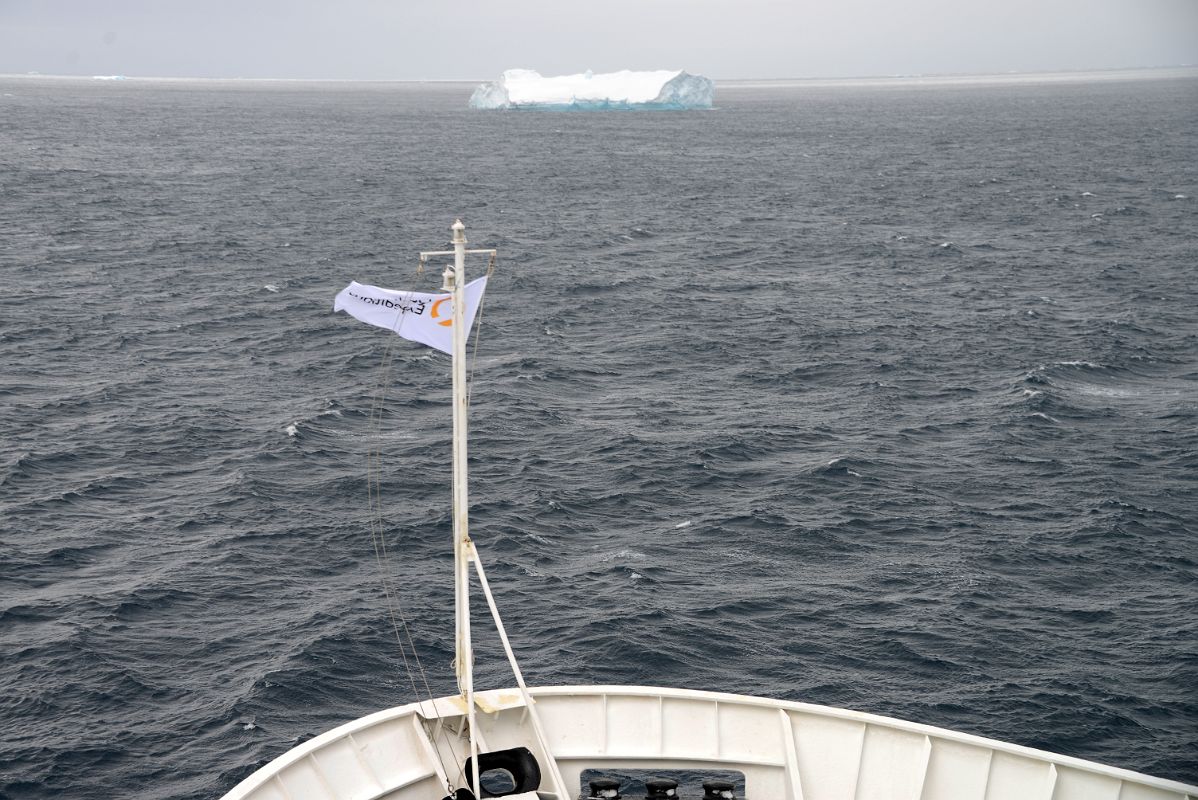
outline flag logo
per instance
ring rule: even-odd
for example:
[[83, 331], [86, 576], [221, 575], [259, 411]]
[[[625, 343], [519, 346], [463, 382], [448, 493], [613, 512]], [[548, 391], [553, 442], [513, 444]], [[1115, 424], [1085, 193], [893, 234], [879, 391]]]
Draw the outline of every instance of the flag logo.
[[[452, 326], [453, 322], [452, 315], [443, 320], [439, 319], [439, 307], [444, 303], [453, 301], [450, 296], [446, 296], [433, 303], [431, 309], [431, 317], [434, 319], [438, 319], [438, 324], [442, 326]], [[449, 308], [452, 309], [452, 303]]]
[[[413, 292], [393, 290], [353, 282], [335, 297], [334, 311], [344, 311], [357, 319], [366, 323], [391, 330], [404, 338], [422, 343], [446, 353], [453, 353], [452, 323], [452, 295]], [[464, 288], [465, 304], [464, 314], [467, 332], [471, 328], [485, 290], [487, 278], [482, 277], [468, 283]]]

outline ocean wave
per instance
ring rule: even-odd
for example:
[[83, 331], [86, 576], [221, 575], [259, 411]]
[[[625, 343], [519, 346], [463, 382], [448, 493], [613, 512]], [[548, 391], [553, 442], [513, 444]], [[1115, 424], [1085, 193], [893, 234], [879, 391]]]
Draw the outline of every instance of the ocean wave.
[[[430, 109], [484, 153], [459, 206], [473, 246], [499, 248], [474, 365], [470, 423], [471, 529], [528, 679], [537, 684], [644, 683], [739, 691], [876, 710], [1193, 781], [1191, 672], [1176, 656], [1190, 625], [1198, 452], [1191, 201], [1179, 164], [1192, 149], [1185, 81], [1058, 91], [1039, 86], [984, 93], [829, 89], [793, 102], [792, 90], [735, 90], [693, 131], [663, 149], [659, 118], [595, 116], [468, 118], [449, 87], [298, 88], [150, 88], [104, 99], [64, 83], [4, 119], [9, 133], [41, 143], [5, 179], [14, 263], [0, 321], [6, 407], [0, 410], [0, 586], [0, 685], [12, 700], [0, 713], [12, 734], [0, 747], [0, 794], [32, 797], [217, 796], [270, 757], [343, 721], [413, 699], [375, 564], [367, 473], [380, 485], [388, 570], [435, 692], [452, 694], [449, 358], [331, 313], [331, 296], [350, 279], [435, 292], [441, 263], [416, 276], [414, 252], [443, 243], [442, 142], [425, 123]], [[505, 657], [480, 621], [477, 667], [487, 685], [508, 685]], [[1093, 160], [1073, 132], [1099, 122], [1114, 157], [1105, 172], [1075, 168]], [[998, 142], [992, 119], [1017, 119], [1029, 135]], [[146, 133], [149, 122], [189, 132], [173, 145]], [[983, 169], [963, 143], [992, 144]], [[249, 120], [259, 137], [221, 136]], [[354, 206], [332, 202], [348, 185]], [[53, 127], [35, 109], [54, 105]]]

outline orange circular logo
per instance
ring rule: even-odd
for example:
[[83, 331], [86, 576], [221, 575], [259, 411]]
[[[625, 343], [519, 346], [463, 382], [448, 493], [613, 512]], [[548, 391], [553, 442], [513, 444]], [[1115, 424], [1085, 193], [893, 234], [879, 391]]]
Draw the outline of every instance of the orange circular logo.
[[444, 320], [437, 319], [440, 315], [439, 308], [443, 303], [449, 302], [453, 299], [450, 297], [443, 297], [434, 302], [431, 308], [431, 318], [437, 320], [437, 324], [444, 326], [451, 326], [453, 323], [452, 316]]

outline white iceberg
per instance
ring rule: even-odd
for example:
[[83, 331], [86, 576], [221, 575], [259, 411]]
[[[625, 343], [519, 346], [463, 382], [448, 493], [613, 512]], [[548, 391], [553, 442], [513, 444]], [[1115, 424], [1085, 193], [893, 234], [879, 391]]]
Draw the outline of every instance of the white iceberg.
[[479, 85], [470, 98], [469, 106], [478, 109], [557, 109], [602, 110], [651, 109], [679, 110], [712, 108], [715, 84], [709, 79], [679, 70], [633, 71], [626, 70], [603, 74], [586, 73], [545, 78], [534, 70], [512, 69], [504, 72], [500, 79]]

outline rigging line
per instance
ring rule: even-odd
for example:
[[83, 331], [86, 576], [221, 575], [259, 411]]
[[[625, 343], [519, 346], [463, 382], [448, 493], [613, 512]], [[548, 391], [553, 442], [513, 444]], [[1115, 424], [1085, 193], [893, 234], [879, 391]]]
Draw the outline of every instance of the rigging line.
[[[434, 699], [407, 620], [390, 580], [391, 573], [390, 556], [386, 543], [385, 526], [381, 492], [381, 426], [386, 396], [390, 390], [395, 339], [392, 339], [385, 354], [380, 384], [371, 409], [371, 438], [379, 443], [377, 449], [371, 449], [368, 454], [368, 498], [371, 514], [370, 523], [372, 540], [392, 626], [411, 687], [425, 716], [431, 716], [424, 710], [424, 702], [409, 664], [403, 640], [406, 637], [429, 702]], [[482, 314], [485, 303], [485, 296], [480, 303], [473, 354], [467, 382], [467, 407], [469, 407], [473, 373], [480, 339]], [[448, 782], [450, 773], [444, 762], [439, 743], [434, 737], [429, 737]], [[442, 728], [454, 763], [461, 763], [447, 729]], [[492, 251], [486, 275], [493, 276], [497, 255]], [[398, 335], [406, 318], [401, 311], [393, 328]], [[417, 275], [422, 272], [423, 258], [417, 269]], [[447, 787], [452, 795], [453, 787], [450, 782]]]
[[[381, 505], [381, 470], [378, 463], [381, 458], [381, 444], [377, 452], [372, 448], [368, 453], [367, 485], [369, 506], [371, 511], [370, 519], [371, 537], [393, 628], [399, 645], [404, 668], [415, 696], [420, 697], [420, 693], [406, 653], [396, 620], [396, 614], [387, 572], [384, 567], [380, 542], [385, 545], [385, 534]], [[382, 420], [382, 403], [386, 400], [384, 387], [392, 368], [395, 347], [392, 339], [384, 354], [380, 383], [372, 402], [370, 421], [372, 441], [379, 441], [377, 434]]]
[[[373, 488], [373, 495], [370, 499], [372, 537], [392, 624], [413, 692], [417, 698], [419, 707], [426, 717], [432, 717], [424, 707], [425, 702], [410, 671], [403, 645], [403, 638], [407, 639], [415, 663], [425, 690], [425, 695], [430, 703], [435, 699], [402, 606], [398, 601], [398, 593], [390, 583], [392, 572], [385, 534], [385, 519], [382, 507], [381, 482], [382, 462], [381, 427], [386, 398], [390, 390], [395, 339], [391, 339], [371, 415], [372, 440], [379, 442], [377, 449], [372, 451], [368, 478], [368, 496]], [[439, 744], [434, 737], [429, 737], [445, 775], [449, 775]], [[458, 764], [462, 763], [447, 729], [443, 728], [453, 761]], [[393, 328], [399, 333], [406, 318], [401, 312]], [[370, 470], [373, 470], [374, 480], [371, 484]], [[403, 636], [398, 629], [402, 626]], [[454, 790], [450, 784], [450, 794]]]
[[[436, 718], [436, 707], [419, 659], [418, 652], [401, 605], [396, 601], [397, 592], [390, 588], [388, 580], [384, 577], [383, 581], [392, 630], [396, 638], [417, 706], [426, 719]], [[381, 576], [386, 576], [390, 573], [390, 560], [385, 547], [385, 534], [381, 531], [378, 536], [372, 538], [374, 543], [376, 562]], [[447, 776], [446, 790], [452, 795], [455, 787], [449, 776], [456, 776], [458, 772], [451, 772], [447, 765], [440, 740], [434, 735], [430, 735], [429, 740], [443, 774]], [[412, 673], [403, 639], [405, 635], [425, 687], [425, 693], [421, 692]], [[446, 729], [445, 742], [449, 747], [451, 763], [457, 764], [461, 760]], [[402, 626], [403, 635], [399, 632]]]
[[[428, 682], [427, 675], [415, 646], [414, 638], [411, 634], [407, 619], [402, 610], [402, 606], [396, 599], [396, 605], [405, 633], [411, 646], [414, 659], [427, 695], [431, 702], [434, 698], [432, 691]], [[388, 371], [383, 389], [383, 399], [385, 404], [386, 395], [390, 392], [391, 386], [390, 370]], [[377, 493], [380, 524], [382, 530], [383, 518], [381, 495], [381, 484]], [[388, 575], [391, 574], [389, 559], [389, 554], [386, 547], [386, 537], [382, 538], [384, 560], [388, 562]], [[400, 319], [396, 329], [397, 335], [407, 317], [405, 316]], [[378, 468], [381, 474], [381, 436], [380, 438]], [[452, 746], [452, 742], [447, 737], [447, 741], [450, 745], [451, 753], [457, 761], [457, 755]], [[383, 409], [380, 407], [380, 415], [379, 424], [381, 429], [381, 418]], [[399, 592], [394, 592], [397, 599]], [[392, 344], [396, 343], [393, 338]]]
[[[467, 409], [469, 409], [473, 385], [473, 375], [477, 357], [482, 326], [482, 317], [485, 306], [486, 297], [485, 291], [480, 301], [474, 332], [474, 344], [472, 350], [470, 367], [468, 372], [466, 389]], [[492, 250], [486, 274], [489, 286], [490, 279], [494, 272], [497, 259], [496, 253]]]
[[[410, 685], [422, 712], [426, 717], [430, 717], [412, 671], [396, 617], [400, 619], [415, 661], [421, 674], [429, 702], [433, 699], [418, 653], [405, 616], [390, 583], [389, 558], [387, 552], [381, 502], [381, 437], [377, 435], [381, 426], [385, 401], [394, 359], [395, 342], [392, 338], [384, 355], [379, 387], [373, 400], [370, 419], [373, 430], [371, 440], [379, 442], [378, 448], [369, 452], [368, 483], [368, 495], [371, 512], [370, 522], [372, 542], [386, 598], [390, 619]], [[449, 772], [439, 746], [434, 738], [430, 737], [437, 758], [448, 781]], [[450, 742], [450, 749], [455, 763], [458, 759]], [[447, 783], [447, 788], [452, 795], [454, 787], [451, 783]]]

